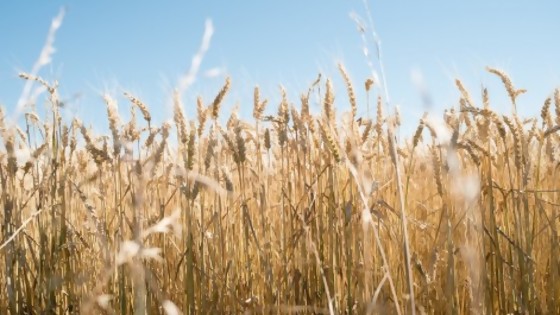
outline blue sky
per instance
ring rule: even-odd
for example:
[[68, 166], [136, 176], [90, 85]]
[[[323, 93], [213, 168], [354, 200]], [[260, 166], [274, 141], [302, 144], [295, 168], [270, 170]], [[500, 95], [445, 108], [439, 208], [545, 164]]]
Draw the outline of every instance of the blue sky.
[[[363, 43], [355, 24], [349, 16], [352, 11], [367, 20], [363, 0], [208, 1], [1, 1], [0, 7], [0, 102], [10, 113], [17, 101], [24, 83], [17, 77], [18, 71], [30, 71], [44, 43], [52, 19], [64, 5], [67, 13], [56, 37], [53, 62], [39, 73], [48, 80], [59, 79], [62, 99], [74, 99], [68, 107], [67, 116], [76, 115], [96, 126], [106, 126], [105, 107], [99, 94], [109, 92], [119, 97], [120, 112], [127, 116], [129, 104], [120, 96], [123, 90], [128, 90], [146, 102], [157, 120], [167, 119], [171, 113], [167, 105], [170, 93], [180, 76], [186, 72], [201, 42], [205, 20], [210, 17], [214, 26], [214, 35], [195, 84], [185, 93], [184, 100], [187, 114], [194, 119], [195, 97], [200, 94], [210, 102], [223, 82], [224, 75], [232, 76], [232, 93], [226, 98], [225, 109], [239, 103], [242, 115], [249, 116], [252, 109], [253, 86], [260, 85], [263, 96], [271, 100], [268, 111], [275, 112], [281, 83], [294, 103], [319, 72], [333, 79], [339, 90], [336, 101], [341, 111], [347, 108], [348, 101], [335, 63], [344, 62], [363, 100], [362, 83], [371, 74], [362, 51]], [[510, 74], [515, 85], [529, 89], [519, 100], [518, 111], [526, 115], [537, 115], [544, 100], [560, 83], [560, 41], [558, 41], [560, 2], [556, 1], [389, 1], [370, 0], [369, 4], [377, 33], [381, 40], [384, 66], [392, 105], [398, 104], [407, 124], [415, 124], [425, 109], [411, 77], [411, 71], [420, 71], [433, 99], [433, 111], [457, 105], [458, 93], [454, 86], [453, 78], [461, 78], [478, 100], [481, 84], [489, 87], [492, 106], [506, 114], [511, 108], [498, 78], [483, 71], [487, 65], [504, 69]], [[203, 72], [219, 68], [223, 73], [216, 77], [205, 77]], [[365, 112], [364, 102], [360, 111]]]

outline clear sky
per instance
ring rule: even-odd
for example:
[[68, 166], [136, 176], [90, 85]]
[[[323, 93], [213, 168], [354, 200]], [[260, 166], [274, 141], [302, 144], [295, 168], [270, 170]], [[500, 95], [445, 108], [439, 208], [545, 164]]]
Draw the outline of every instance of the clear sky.
[[[294, 103], [319, 72], [334, 79], [340, 90], [335, 101], [341, 109], [347, 108], [347, 99], [336, 65], [337, 61], [345, 64], [362, 98], [363, 82], [371, 74], [364, 56], [362, 39], [349, 13], [354, 12], [367, 21], [363, 0], [203, 1], [0, 1], [0, 104], [12, 111], [24, 84], [17, 76], [19, 71], [30, 71], [44, 43], [52, 19], [64, 5], [67, 13], [55, 41], [56, 52], [50, 65], [42, 69], [40, 75], [50, 80], [59, 79], [62, 99], [72, 100], [66, 115], [77, 115], [93, 125], [106, 125], [105, 106], [99, 94], [107, 91], [119, 96], [124, 88], [146, 101], [159, 121], [170, 117], [167, 100], [180, 75], [185, 73], [201, 42], [205, 20], [210, 17], [214, 26], [214, 34], [196, 82], [184, 96], [187, 115], [194, 118], [195, 98], [200, 94], [209, 102], [223, 82], [224, 75], [232, 76], [232, 92], [226, 99], [226, 110], [239, 103], [243, 115], [248, 116], [252, 109], [252, 94], [255, 84], [261, 85], [263, 97], [271, 99], [268, 111], [276, 111], [280, 83], [287, 88], [290, 97]], [[481, 83], [489, 87], [493, 106], [500, 111], [509, 112], [510, 106], [498, 78], [484, 71], [486, 65], [502, 68], [510, 74], [516, 86], [529, 89], [528, 94], [520, 97], [518, 111], [527, 115], [537, 115], [544, 100], [560, 82], [559, 1], [390, 1], [370, 0], [371, 15], [382, 44], [383, 61], [392, 105], [399, 104], [406, 123], [415, 124], [425, 109], [411, 77], [412, 71], [420, 71], [433, 99], [433, 109], [440, 110], [457, 104], [458, 94], [452, 81], [459, 76], [478, 100]], [[126, 116], [129, 105], [119, 97], [120, 111]], [[219, 76], [208, 77], [203, 74], [211, 69], [221, 69]]]

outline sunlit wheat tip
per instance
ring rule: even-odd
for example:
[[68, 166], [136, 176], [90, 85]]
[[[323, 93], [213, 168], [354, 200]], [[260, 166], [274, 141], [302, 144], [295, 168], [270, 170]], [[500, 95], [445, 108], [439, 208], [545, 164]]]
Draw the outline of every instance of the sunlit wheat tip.
[[514, 114], [516, 111], [516, 98], [521, 94], [525, 93], [527, 91], [523, 89], [516, 90], [509, 76], [502, 70], [494, 68], [488, 67], [487, 66], [487, 71], [496, 75], [501, 79], [507, 91], [513, 106]]
[[230, 88], [231, 82], [231, 78], [227, 77], [224, 85], [216, 96], [212, 104], [212, 117], [215, 121], [218, 118], [222, 101], [229, 90]]
[[327, 79], [326, 84], [326, 89], [323, 104], [323, 114], [325, 118], [327, 123], [332, 124], [334, 121], [335, 116], [334, 109], [334, 94], [333, 87], [332, 83], [330, 79]]
[[124, 92], [124, 95], [135, 105], [139, 108], [144, 118], [147, 122], [150, 122], [151, 120], [151, 116], [149, 112], [148, 108], [144, 103], [134, 96], [127, 92]]
[[353, 121], [356, 116], [357, 112], [357, 103], [353, 85], [345, 67], [340, 63], [339, 62], [338, 66], [346, 85], [347, 91], [348, 96], [351, 107], [352, 115], [352, 117]]

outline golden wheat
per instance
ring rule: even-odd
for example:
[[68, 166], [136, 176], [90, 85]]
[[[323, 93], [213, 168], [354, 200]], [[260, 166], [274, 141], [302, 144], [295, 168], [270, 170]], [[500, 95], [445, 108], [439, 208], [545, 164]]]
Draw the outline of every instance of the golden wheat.
[[[115, 99], [105, 96], [110, 137], [97, 135], [77, 118], [68, 123], [58, 111], [57, 84], [23, 73], [21, 78], [35, 81], [48, 90], [52, 117], [40, 117], [30, 106], [23, 126], [11, 126], [0, 112], [0, 129], [4, 147], [0, 152], [2, 251], [0, 309], [8, 314], [125, 314], [141, 311], [152, 314], [178, 309], [190, 314], [284, 313], [406, 314], [417, 313], [492, 314], [500, 313], [555, 314], [560, 312], [559, 257], [558, 239], [560, 98], [558, 89], [544, 103], [539, 118], [522, 119], [515, 111], [510, 115], [499, 115], [492, 107], [488, 91], [483, 88], [478, 105], [459, 79], [455, 83], [458, 89], [457, 107], [444, 111], [441, 125], [425, 113], [409, 142], [398, 140], [399, 113], [390, 114], [384, 99], [377, 95], [377, 117], [359, 116], [360, 101], [344, 67], [339, 66], [351, 108], [337, 117], [333, 81], [319, 76], [300, 97], [301, 109], [293, 106], [284, 87], [276, 114], [266, 115], [266, 102], [257, 86], [253, 91], [252, 123], [234, 111], [222, 129], [220, 110], [232, 83], [229, 77], [208, 107], [199, 96], [195, 104], [183, 104], [179, 94], [174, 94], [173, 119], [178, 138], [170, 137], [171, 123], [155, 124], [145, 103], [126, 92], [124, 97], [132, 102], [130, 122], [121, 121]], [[502, 70], [488, 69], [501, 78], [513, 104], [520, 92]], [[186, 119], [183, 106], [196, 106], [197, 119]], [[377, 94], [371, 78], [362, 87], [368, 94]], [[313, 101], [322, 106], [321, 113], [313, 113], [309, 106]], [[140, 110], [145, 121], [136, 121], [135, 108]], [[212, 120], [206, 129], [207, 114]]]

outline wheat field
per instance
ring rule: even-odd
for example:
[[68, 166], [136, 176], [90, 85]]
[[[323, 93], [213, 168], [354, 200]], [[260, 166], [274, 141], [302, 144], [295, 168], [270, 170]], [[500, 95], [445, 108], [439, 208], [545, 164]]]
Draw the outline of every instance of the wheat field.
[[[348, 95], [335, 95], [332, 80], [320, 77], [294, 101], [281, 89], [281, 103], [269, 104], [256, 86], [251, 119], [243, 120], [234, 112], [227, 118], [221, 110], [233, 82], [228, 78], [213, 100], [198, 99], [197, 104], [182, 104], [180, 95], [175, 93], [173, 120], [157, 125], [152, 121], [149, 105], [129, 93], [104, 97], [110, 130], [107, 135], [99, 135], [77, 118], [70, 122], [61, 118], [57, 84], [23, 72], [20, 77], [46, 88], [49, 113], [42, 118], [31, 104], [17, 124], [8, 120], [5, 109], [0, 116], [3, 146], [0, 151], [1, 221], [0, 308], [3, 314], [270, 314], [560, 314], [560, 254], [558, 245], [560, 136], [560, 89], [543, 102], [540, 118], [520, 118], [516, 113], [516, 98], [526, 91], [515, 88], [505, 72], [488, 67], [488, 75], [502, 80], [513, 110], [505, 116], [492, 109], [488, 90], [471, 94], [458, 79], [458, 105], [444, 112], [442, 123], [426, 113], [411, 137], [396, 137], [401, 121], [376, 90], [372, 79], [359, 84], [353, 83], [343, 66], [338, 67]], [[377, 112], [371, 116], [358, 117], [357, 89], [365, 89]], [[184, 107], [197, 107], [197, 119], [186, 119]], [[122, 121], [118, 107], [130, 110], [130, 120]], [[350, 111], [337, 113], [341, 103], [350, 104]], [[311, 113], [310, 104], [320, 104], [321, 112]]]

